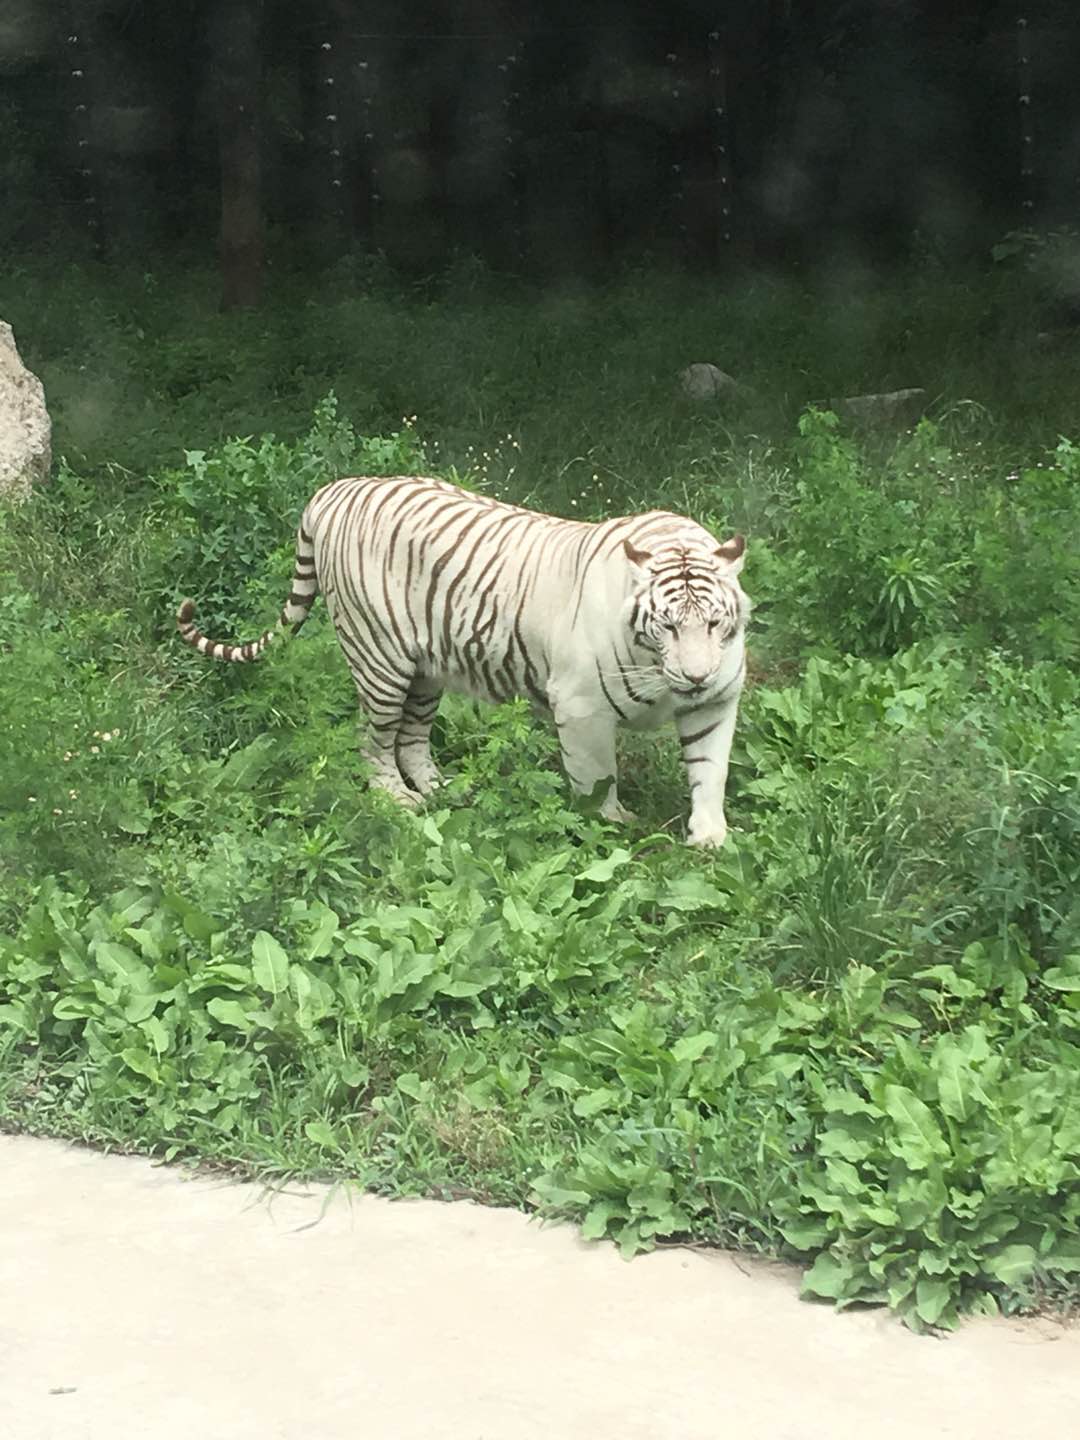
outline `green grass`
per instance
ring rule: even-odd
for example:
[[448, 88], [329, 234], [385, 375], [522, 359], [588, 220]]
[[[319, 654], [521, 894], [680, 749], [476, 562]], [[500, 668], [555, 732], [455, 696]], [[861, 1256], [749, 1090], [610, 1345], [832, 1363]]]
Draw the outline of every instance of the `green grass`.
[[[0, 303], [52, 401], [60, 466], [52, 489], [0, 524], [0, 1121], [275, 1175], [351, 1176], [388, 1193], [464, 1194], [573, 1217], [629, 1252], [679, 1236], [801, 1256], [810, 1294], [889, 1303], [915, 1328], [1075, 1295], [1080, 1214], [1080, 786], [1080, 454], [1068, 440], [1078, 358], [1024, 344], [1030, 297], [1017, 279], [905, 278], [823, 294], [768, 280], [720, 289], [684, 278], [628, 278], [604, 291], [523, 296], [467, 275], [403, 296], [373, 272], [342, 269], [310, 291], [286, 274], [264, 314], [217, 316], [210, 277], [125, 277], [25, 267]], [[596, 516], [661, 503], [752, 536], [745, 583], [754, 600], [753, 675], [732, 760], [729, 845], [717, 856], [684, 848], [685, 787], [672, 737], [627, 738], [625, 795], [642, 824], [623, 832], [569, 802], [552, 736], [522, 708], [445, 703], [435, 744], [455, 780], [436, 808], [402, 815], [362, 786], [352, 689], [321, 606], [301, 636], [253, 668], [210, 667], [176, 642], [171, 613], [192, 592], [210, 629], [240, 636], [263, 628], [287, 591], [294, 520], [317, 483], [346, 472], [431, 471], [563, 513]], [[856, 439], [812, 400], [909, 384], [930, 390], [933, 417], [908, 435]], [[673, 384], [679, 367], [697, 358], [719, 362], [759, 392], [735, 410], [690, 404]]]

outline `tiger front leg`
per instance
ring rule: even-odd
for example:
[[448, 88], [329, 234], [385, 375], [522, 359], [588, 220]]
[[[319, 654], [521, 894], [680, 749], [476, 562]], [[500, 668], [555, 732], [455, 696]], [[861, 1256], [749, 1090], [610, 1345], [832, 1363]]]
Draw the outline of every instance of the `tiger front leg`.
[[560, 715], [557, 708], [555, 716], [564, 768], [573, 789], [578, 794], [591, 795], [602, 782], [609, 781], [609, 787], [599, 810], [604, 819], [618, 823], [631, 823], [636, 817], [621, 805], [618, 799], [615, 738], [616, 730], [614, 719], [602, 714], [579, 716]]
[[738, 697], [721, 706], [699, 708], [689, 713], [676, 715], [676, 723], [688, 777], [691, 799], [691, 812], [688, 830], [688, 842], [694, 846], [719, 847], [724, 843], [728, 830], [724, 809], [727, 775], [738, 705]]

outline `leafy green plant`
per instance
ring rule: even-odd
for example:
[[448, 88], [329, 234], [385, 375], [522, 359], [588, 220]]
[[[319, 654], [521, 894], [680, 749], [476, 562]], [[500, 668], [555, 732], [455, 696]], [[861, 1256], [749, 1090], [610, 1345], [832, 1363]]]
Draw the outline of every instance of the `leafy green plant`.
[[1069, 1078], [1076, 1047], [1063, 1045], [1056, 1063], [1035, 1067], [1001, 1046], [984, 1023], [939, 1035], [928, 1050], [899, 1035], [895, 1051], [871, 1082], [853, 1087], [816, 1087], [821, 1118], [813, 1160], [799, 1179], [797, 1204], [788, 1204], [784, 1236], [797, 1250], [817, 1255], [804, 1283], [805, 1292], [845, 1303], [868, 1300], [887, 1303], [915, 1327], [955, 1325], [961, 1308], [993, 1314], [1000, 1303], [1013, 1304], [1039, 1278], [1075, 1274], [1080, 1268], [1080, 1117]]

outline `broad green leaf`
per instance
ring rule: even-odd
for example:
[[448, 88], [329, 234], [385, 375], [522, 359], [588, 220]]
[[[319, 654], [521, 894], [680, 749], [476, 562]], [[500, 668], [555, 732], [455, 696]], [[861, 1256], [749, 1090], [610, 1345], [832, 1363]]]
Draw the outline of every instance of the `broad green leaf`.
[[149, 832], [151, 825], [151, 812], [145, 805], [141, 807], [122, 805], [115, 817], [115, 823], [118, 828], [131, 835], [144, 835]]
[[411, 952], [391, 954], [385, 951], [380, 954], [377, 964], [375, 981], [371, 989], [372, 996], [381, 1001], [397, 996], [403, 996], [433, 975], [440, 967], [439, 957], [435, 953], [419, 954]]
[[871, 1154], [875, 1147], [871, 1141], [853, 1136], [850, 1132], [838, 1127], [829, 1127], [819, 1134], [817, 1148], [822, 1157], [839, 1157], [847, 1161], [855, 1163], [864, 1159]]
[[902, 1180], [898, 1189], [894, 1193], [895, 1201], [902, 1225], [908, 1230], [923, 1229], [931, 1218], [938, 1216], [945, 1207], [948, 1199], [947, 1191], [941, 1176], [915, 1172], [911, 1172]]
[[867, 1195], [867, 1184], [855, 1165], [842, 1158], [832, 1157], [825, 1161], [825, 1170], [828, 1181], [832, 1190], [848, 1195], [865, 1199]]
[[422, 1080], [417, 1072], [407, 1072], [397, 1076], [396, 1087], [401, 1093], [418, 1102], [428, 1099], [431, 1089], [431, 1082]]
[[591, 1198], [588, 1192], [580, 1189], [570, 1189], [560, 1184], [550, 1176], [542, 1176], [533, 1182], [532, 1192], [535, 1199], [545, 1206], [562, 1208], [571, 1206], [576, 1207], [588, 1205]]
[[163, 901], [173, 912], [179, 914], [186, 932], [193, 939], [204, 943], [223, 927], [203, 911], [178, 892], [169, 891], [164, 894]]
[[791, 1079], [802, 1070], [806, 1061], [804, 1056], [793, 1052], [775, 1051], [763, 1058], [759, 1073], [762, 1080], [773, 1080], [777, 1078]]
[[219, 984], [224, 981], [230, 982], [230, 988], [250, 988], [253, 983], [253, 974], [250, 967], [229, 962], [220, 962], [206, 967], [196, 978], [195, 984], [201, 986]]
[[339, 918], [333, 910], [325, 909], [322, 914], [318, 924], [305, 949], [305, 958], [309, 961], [325, 957], [331, 953], [333, 939], [339, 928]]
[[617, 1101], [619, 1097], [618, 1092], [609, 1088], [597, 1088], [578, 1097], [573, 1106], [573, 1113], [582, 1118], [588, 1118], [605, 1109], [611, 1108]]
[[850, 1115], [866, 1114], [877, 1117], [882, 1113], [879, 1107], [852, 1091], [844, 1089], [827, 1089], [822, 1095], [822, 1106], [828, 1112]]
[[159, 1079], [159, 1068], [155, 1059], [145, 1050], [130, 1047], [121, 1050], [121, 1058], [128, 1068], [154, 1081]]
[[227, 1051], [226, 1043], [221, 1039], [206, 1042], [193, 1056], [190, 1063], [190, 1070], [193, 1078], [205, 1080], [211, 1078], [217, 1071]]
[[52, 1012], [55, 1018], [62, 1020], [79, 1019], [99, 1015], [103, 1008], [100, 1002], [93, 997], [65, 996], [60, 997], [54, 1004]]
[[951, 1260], [950, 1253], [946, 1250], [925, 1250], [919, 1253], [918, 1262], [920, 1270], [929, 1275], [943, 1275], [948, 1273], [951, 1267]]
[[32, 1023], [29, 1018], [27, 1008], [23, 1001], [0, 1004], [0, 1029], [7, 1028], [17, 1030], [27, 1035], [32, 1034]]
[[370, 1068], [353, 1057], [348, 1057], [342, 1062], [339, 1073], [343, 1084], [351, 1088], [357, 1088], [367, 1083], [370, 1078]]
[[222, 1024], [247, 1032], [252, 1029], [252, 1023], [243, 1005], [239, 1001], [218, 997], [214, 997], [207, 1002], [206, 1011]]
[[258, 931], [252, 943], [252, 970], [255, 981], [261, 988], [276, 997], [287, 989], [289, 981], [289, 963], [288, 956], [276, 939], [265, 931]]
[[532, 907], [523, 900], [509, 894], [503, 901], [502, 914], [509, 928], [516, 933], [535, 934], [541, 929], [541, 918]]
[[1080, 1273], [1080, 1242], [1074, 1238], [1067, 1238], [1039, 1257], [1040, 1266], [1049, 1271], [1059, 1273]]
[[984, 1258], [982, 1262], [983, 1271], [1007, 1287], [1014, 1288], [1022, 1283], [1029, 1277], [1036, 1262], [1036, 1252], [1032, 1246], [1024, 1244], [1009, 1244], [995, 1254]]
[[793, 1220], [781, 1226], [781, 1233], [788, 1244], [798, 1251], [806, 1252], [818, 1249], [827, 1243], [829, 1236], [829, 1229], [825, 1222], [819, 1218], [807, 1216], [803, 1218]]
[[626, 1210], [623, 1205], [606, 1201], [599, 1201], [590, 1208], [581, 1226], [581, 1233], [585, 1240], [597, 1240], [606, 1236], [611, 1219], [626, 1219]]
[[92, 953], [102, 969], [117, 974], [133, 978], [145, 978], [150, 973], [145, 961], [130, 948], [118, 943], [98, 940], [93, 943]]
[[157, 993], [147, 992], [132, 994], [124, 1004], [122, 1013], [129, 1022], [136, 1024], [142, 1022], [152, 1015], [161, 997]]
[[304, 1127], [307, 1138], [323, 1148], [339, 1148], [337, 1138], [333, 1127], [326, 1121], [321, 1119], [307, 1122]]
[[629, 851], [618, 847], [608, 855], [595, 861], [585, 869], [578, 873], [576, 879], [603, 883], [607, 883], [612, 879], [616, 871], [624, 867], [632, 859]]
[[952, 965], [940, 964], [914, 973], [916, 979], [935, 979], [943, 990], [957, 998], [971, 998], [979, 994], [979, 988], [972, 980], [959, 976]]
[[438, 983], [436, 993], [444, 995], [450, 998], [472, 998], [479, 994], [492, 983], [487, 981], [479, 982], [468, 981], [461, 979], [447, 979]]
[[583, 1088], [581, 1080], [569, 1070], [559, 1068], [557, 1062], [543, 1068], [542, 1075], [545, 1082], [553, 1088], [569, 1094], [575, 1094]]
[[217, 778], [219, 784], [225, 788], [239, 790], [250, 789], [264, 770], [272, 763], [277, 744], [272, 736], [262, 735], [248, 745], [232, 754], [222, 767]]
[[974, 1082], [970, 1062], [958, 1043], [951, 1035], [942, 1035], [936, 1044], [931, 1063], [937, 1079], [939, 1100], [944, 1113], [951, 1118], [960, 1121], [965, 1120], [969, 1113]]
[[802, 1293], [837, 1300], [843, 1298], [847, 1293], [852, 1273], [850, 1263], [840, 1261], [828, 1252], [822, 1252], [803, 1278]]
[[697, 1059], [715, 1044], [718, 1037], [715, 1032], [706, 1030], [695, 1034], [681, 1037], [670, 1049], [675, 1062], [693, 1061]]
[[300, 1024], [307, 1029], [311, 1022], [311, 1013], [310, 1004], [313, 986], [311, 978], [301, 965], [292, 965], [289, 972], [289, 986], [297, 1007], [297, 1013]]
[[927, 1324], [932, 1326], [938, 1323], [950, 1302], [951, 1296], [951, 1288], [947, 1280], [921, 1277], [916, 1284], [916, 1311], [920, 1319]]
[[705, 879], [701, 872], [695, 871], [674, 878], [658, 897], [658, 903], [665, 908], [688, 913], [704, 909], [726, 908], [732, 904], [730, 896]]
[[1080, 991], [1080, 966], [1075, 957], [1069, 957], [1069, 961], [1065, 966], [1049, 968], [1041, 974], [1040, 978], [1045, 985], [1058, 991]]
[[164, 1055], [170, 1049], [170, 1038], [165, 1026], [160, 1019], [155, 1016], [150, 1016], [141, 1023], [140, 1028], [153, 1045], [155, 1051], [158, 1056]]
[[995, 1318], [1000, 1312], [1000, 1308], [995, 1297], [987, 1291], [972, 1297], [969, 1303], [970, 1313], [974, 1315], [989, 1318]]
[[925, 1169], [936, 1159], [949, 1154], [949, 1149], [928, 1106], [908, 1088], [888, 1083], [884, 1089], [884, 1109], [894, 1123], [896, 1131], [896, 1146], [890, 1145], [913, 1169]]
[[619, 1232], [617, 1239], [618, 1246], [621, 1257], [626, 1260], [632, 1259], [635, 1255], [653, 1249], [653, 1243], [643, 1235], [641, 1221], [631, 1220], [625, 1223]]

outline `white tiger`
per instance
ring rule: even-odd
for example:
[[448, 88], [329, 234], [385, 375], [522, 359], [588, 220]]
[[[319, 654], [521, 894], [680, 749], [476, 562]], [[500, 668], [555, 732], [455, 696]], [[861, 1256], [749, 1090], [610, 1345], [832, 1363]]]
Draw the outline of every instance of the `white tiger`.
[[342, 478], [318, 490], [304, 511], [298, 531], [293, 587], [275, 628], [242, 645], [209, 640], [194, 626], [194, 602], [185, 599], [176, 617], [184, 641], [215, 660], [255, 660], [283, 628], [300, 628], [321, 588], [369, 723], [365, 753], [375, 783], [404, 805], [415, 806], [441, 782], [430, 751], [430, 730], [444, 689], [498, 702], [522, 693], [553, 714], [567, 776], [576, 792], [588, 793], [609, 781], [600, 813], [612, 820], [632, 819], [617, 798], [615, 739], [617, 723], [645, 729], [675, 719], [691, 791], [690, 843], [718, 847], [727, 836], [724, 802], [729, 756], [745, 669], [745, 627], [750, 605], [738, 582], [746, 545], [740, 535], [720, 544], [693, 520], [661, 511], [591, 523], [566, 520], [500, 502], [431, 478]]

